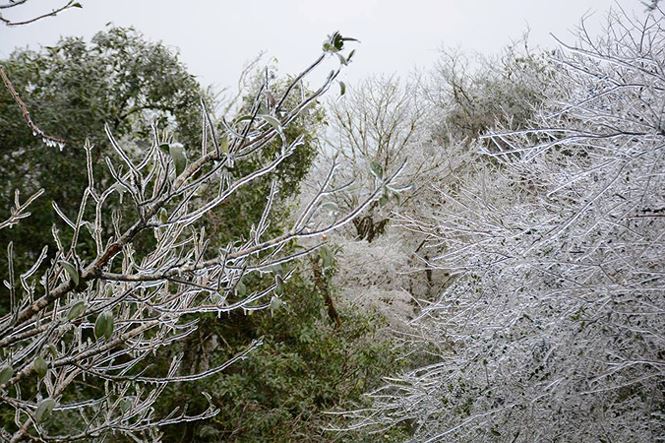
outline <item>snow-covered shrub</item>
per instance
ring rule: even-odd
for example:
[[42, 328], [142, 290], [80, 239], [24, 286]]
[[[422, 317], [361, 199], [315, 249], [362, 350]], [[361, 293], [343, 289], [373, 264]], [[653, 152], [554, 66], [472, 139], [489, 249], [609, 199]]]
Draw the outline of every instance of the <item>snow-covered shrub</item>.
[[594, 40], [581, 31], [579, 44], [563, 47], [551, 57], [560, 81], [557, 97], [546, 102], [530, 130], [494, 132], [478, 146], [484, 160], [452, 186], [439, 188], [442, 206], [426, 220], [405, 222], [413, 229], [428, 230], [445, 250], [430, 262], [452, 273], [451, 282], [438, 301], [424, 310], [416, 323], [437, 351], [434, 363], [389, 380], [385, 386], [371, 394], [374, 407], [350, 414], [361, 424], [383, 428], [400, 423], [410, 425], [415, 441], [496, 442], [648, 442], [665, 440], [665, 35], [663, 10], [656, 8], [640, 22], [621, 14], [611, 14], [603, 37]]

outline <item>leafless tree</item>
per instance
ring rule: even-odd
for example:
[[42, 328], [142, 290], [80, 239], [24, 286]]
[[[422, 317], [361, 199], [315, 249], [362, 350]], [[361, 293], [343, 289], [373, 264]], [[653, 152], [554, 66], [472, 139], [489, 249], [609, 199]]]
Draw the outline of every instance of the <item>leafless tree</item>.
[[[391, 325], [400, 327], [405, 320], [412, 318], [415, 308], [414, 297], [429, 297], [434, 287], [438, 287], [440, 273], [434, 273], [416, 254], [421, 251], [428, 238], [428, 233], [397, 231], [391, 227], [395, 219], [432, 212], [426, 203], [434, 200], [424, 196], [431, 192], [431, 184], [441, 182], [451, 172], [452, 152], [433, 142], [431, 137], [436, 119], [435, 110], [421, 93], [421, 76], [415, 75], [406, 80], [393, 76], [375, 76], [348, 87], [346, 94], [336, 100], [329, 100], [326, 114], [330, 123], [327, 140], [328, 151], [342, 159], [340, 181], [355, 179], [354, 184], [336, 196], [331, 211], [347, 210], [377, 190], [381, 191], [381, 198], [373, 203], [365, 213], [354, 219], [352, 228], [339, 231], [332, 240], [339, 246], [338, 270], [335, 280], [345, 299], [366, 309], [376, 309], [388, 318]], [[406, 158], [409, 162], [401, 177], [399, 185], [383, 186], [384, 173], [401, 164]]]
[[[349, 208], [382, 186], [384, 173], [409, 158], [409, 167], [403, 172], [404, 183], [421, 182], [421, 176], [434, 169], [431, 156], [422, 155], [422, 148], [432, 145], [423, 143], [422, 137], [426, 137], [426, 108], [418, 98], [417, 81], [406, 83], [395, 77], [371, 77], [350, 88], [346, 95], [335, 101], [329, 100], [328, 111], [331, 127], [328, 143], [334, 153], [343, 159], [342, 177], [355, 179], [354, 186], [338, 196], [337, 204], [342, 208]], [[390, 213], [396, 202], [395, 196], [406, 188], [386, 188], [382, 191], [382, 199], [373, 204], [370, 211], [361, 218], [354, 220], [357, 238], [371, 241], [383, 232], [390, 217]]]
[[663, 174], [665, 155], [665, 15], [658, 8], [638, 21], [620, 11], [612, 13], [602, 38], [591, 38], [582, 25], [579, 44], [562, 46], [551, 58], [561, 80], [558, 97], [547, 100], [530, 129], [495, 131], [477, 146], [485, 160], [453, 186], [439, 188], [439, 196], [447, 203], [428, 219], [410, 221], [411, 228], [427, 230], [445, 249], [431, 264], [453, 272], [453, 279], [438, 301], [427, 308], [414, 324], [429, 349], [429, 364], [388, 380], [385, 386], [370, 394], [373, 406], [351, 413], [355, 426], [391, 427], [399, 423], [410, 426], [416, 441], [512, 442], [557, 441], [602, 442], [633, 442], [662, 441], [665, 436], [664, 394], [665, 372], [665, 241], [665, 186]]
[[[340, 189], [331, 186], [337, 165], [333, 165], [322, 185], [283, 234], [267, 236], [273, 202], [280, 192], [274, 172], [301, 145], [301, 137], [289, 143], [283, 130], [326, 92], [346, 62], [342, 49], [347, 40], [336, 32], [326, 41], [322, 55], [296, 77], [279, 96], [273, 91], [269, 75], [257, 93], [249, 114], [230, 122], [222, 118], [221, 133], [209, 112], [203, 111], [203, 143], [198, 151], [155, 135], [152, 145], [143, 155], [120, 142], [106, 129], [118, 160], [105, 159], [115, 183], [102, 187], [93, 174], [91, 145], [84, 146], [88, 161], [88, 186], [83, 190], [79, 213], [66, 215], [54, 202], [54, 208], [68, 229], [51, 228], [57, 247], [48, 261], [46, 247], [31, 269], [15, 270], [12, 264], [13, 244], [8, 245], [10, 271], [5, 283], [10, 295], [10, 312], [0, 318], [0, 401], [13, 409], [17, 432], [0, 431], [3, 439], [14, 442], [26, 439], [41, 441], [90, 441], [112, 432], [141, 442], [159, 437], [159, 426], [209, 417], [217, 413], [214, 405], [198, 415], [188, 415], [186, 406], [159, 417], [152, 406], [168, 384], [198, 380], [221, 371], [261, 344], [258, 340], [230, 361], [196, 374], [182, 374], [182, 355], [176, 353], [168, 369], [162, 371], [151, 364], [151, 357], [160, 349], [176, 343], [197, 330], [196, 314], [259, 310], [270, 306], [279, 292], [274, 292], [290, 274], [276, 274], [272, 284], [248, 294], [242, 279], [253, 273], [269, 274], [276, 266], [301, 258], [320, 246], [320, 241], [299, 250], [292, 245], [302, 238], [320, 239], [322, 235], [349, 222], [381, 196], [380, 187], [331, 222], [315, 222], [315, 215]], [[256, 220], [250, 235], [220, 247], [208, 238], [200, 222], [242, 188], [273, 178], [262, 216]], [[302, 83], [312, 70], [331, 61], [337, 64], [324, 82], [312, 93]], [[0, 225], [8, 229], [29, 215], [28, 206], [39, 194], [21, 202], [18, 193], [11, 217]], [[71, 391], [80, 382], [96, 384], [98, 395], [71, 401]], [[49, 423], [58, 416], [73, 424], [65, 435], [53, 435]], [[241, 175], [234, 165], [251, 157], [262, 159], [254, 170]], [[381, 180], [389, 187], [404, 165], [399, 165]], [[93, 253], [82, 251], [84, 238], [95, 245]], [[280, 145], [274, 155], [266, 148]]]

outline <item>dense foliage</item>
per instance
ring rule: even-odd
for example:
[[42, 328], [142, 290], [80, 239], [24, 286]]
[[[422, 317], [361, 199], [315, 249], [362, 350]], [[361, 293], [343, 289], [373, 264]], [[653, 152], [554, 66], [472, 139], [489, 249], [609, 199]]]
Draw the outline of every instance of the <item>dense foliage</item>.
[[204, 389], [211, 393], [213, 402], [221, 412], [209, 421], [174, 426], [165, 430], [167, 441], [197, 441], [206, 442], [229, 441], [247, 442], [262, 441], [364, 441], [365, 434], [338, 434], [325, 430], [339, 420], [326, 412], [351, 408], [367, 389], [377, 386], [381, 376], [400, 369], [400, 362], [390, 340], [380, 332], [384, 321], [375, 314], [359, 312], [343, 305], [338, 307], [339, 324], [330, 318], [325, 301], [326, 291], [333, 290], [326, 284], [317, 286], [313, 280], [299, 275], [284, 285], [284, 293], [279, 303], [264, 311], [207, 319], [197, 333], [197, 340], [207, 344], [194, 355], [200, 360], [210, 358], [205, 363], [213, 366], [226, 360], [242, 349], [249, 340], [261, 338], [264, 344], [247, 359], [237, 363], [222, 375], [191, 385], [187, 391], [177, 388], [167, 395], [166, 410], [173, 404], [190, 402], [199, 397], [193, 393]]
[[[54, 201], [67, 213], [76, 212], [87, 180], [86, 159], [83, 147], [86, 140], [92, 145], [93, 165], [98, 180], [106, 184], [111, 178], [103, 159], [114, 154], [104, 130], [107, 123], [114, 135], [121, 139], [130, 134], [137, 150], [146, 149], [151, 140], [151, 125], [174, 132], [174, 137], [182, 143], [192, 146], [199, 145], [201, 134], [199, 105], [202, 92], [198, 83], [179, 60], [177, 55], [160, 43], [148, 42], [135, 30], [123, 28], [110, 28], [95, 35], [89, 44], [80, 38], [64, 38], [55, 46], [36, 51], [20, 49], [1, 62], [18, 93], [29, 109], [32, 118], [45, 133], [64, 139], [67, 149], [48, 148], [34, 135], [24, 121], [21, 111], [6, 88], [0, 88], [0, 199], [11, 202], [16, 188], [25, 196], [43, 188], [46, 194], [31, 206], [31, 216], [11, 230], [0, 231], [0, 243], [15, 242], [17, 263], [29, 266], [38, 256], [43, 246], [48, 244], [50, 252], [55, 250], [50, 228], [57, 220], [52, 205]], [[3, 254], [0, 264], [0, 273], [7, 274], [6, 259]], [[10, 208], [3, 205], [0, 209], [0, 218], [7, 218]], [[7, 309], [3, 300], [1, 309]]]

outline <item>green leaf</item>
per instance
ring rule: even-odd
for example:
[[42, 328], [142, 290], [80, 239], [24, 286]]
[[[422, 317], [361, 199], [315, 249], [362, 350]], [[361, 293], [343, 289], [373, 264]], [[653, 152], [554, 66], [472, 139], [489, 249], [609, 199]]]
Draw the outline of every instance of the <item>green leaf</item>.
[[382, 179], [383, 177], [383, 169], [381, 165], [377, 162], [373, 160], [370, 164], [370, 169], [371, 171], [377, 178]]
[[229, 152], [229, 141], [227, 136], [223, 136], [220, 141], [220, 148], [221, 150], [224, 154], [228, 154]]
[[133, 402], [132, 401], [130, 398], [124, 398], [120, 401], [119, 406], [122, 413], [126, 413], [131, 407]]
[[328, 210], [332, 211], [340, 209], [339, 208], [339, 207], [335, 202], [331, 201], [328, 201], [322, 204], [321, 203], [320, 209], [323, 210]]
[[75, 2], [71, 4], [70, 7], [75, 8], [83, 8], [83, 7], [79, 2]]
[[284, 305], [284, 303], [279, 297], [275, 296], [273, 296], [270, 302], [269, 309], [273, 312], [278, 309]]
[[158, 218], [161, 223], [167, 223], [168, 219], [168, 214], [165, 208], [160, 208], [160, 210], [158, 212]]
[[123, 185], [119, 183], [115, 183], [117, 184], [113, 185], [113, 189], [121, 196], [127, 191], [127, 188]]
[[163, 143], [159, 145], [159, 147], [162, 151], [164, 154], [169, 155], [170, 153], [169, 148], [169, 144], [167, 143]]
[[344, 82], [340, 81], [339, 80], [340, 92], [340, 96], [341, 96], [345, 95], [346, 91], [346, 86]]
[[47, 352], [51, 355], [52, 358], [56, 358], [58, 354], [57, 355], [57, 350], [55, 346], [52, 344], [48, 344], [46, 347]]
[[187, 164], [187, 160], [185, 150], [183, 145], [179, 143], [173, 143], [169, 145], [169, 152], [174, 162], [176, 176], [179, 176], [185, 169]]
[[234, 124], [236, 124], [245, 121], [249, 121], [253, 119], [253, 116], [251, 115], [245, 115], [238, 117], [233, 120]]
[[383, 206], [389, 202], [389, 196], [387, 193], [383, 193], [379, 200], [379, 205], [382, 206]]
[[0, 370], [0, 385], [3, 385], [9, 381], [14, 374], [14, 371], [12, 367], [8, 365], [4, 365]]
[[278, 295], [282, 295], [284, 292], [283, 280], [281, 276], [279, 275], [275, 275], [275, 285], [276, 287], [274, 292]]
[[46, 375], [48, 368], [47, 362], [45, 360], [42, 356], [38, 356], [35, 360], [33, 364], [33, 368], [39, 377], [42, 378]]
[[95, 322], [94, 333], [96, 338], [99, 339], [103, 336], [107, 340], [109, 340], [113, 333], [114, 327], [114, 320], [113, 315], [111, 311], [103, 311], [97, 318]]
[[282, 133], [283, 129], [281, 125], [281, 122], [276, 118], [272, 116], [264, 114], [265, 115], [262, 115], [258, 116], [269, 124], [279, 132]]
[[354, 48], [353, 50], [351, 50], [347, 58], [346, 59], [347, 65], [350, 62], [356, 51]]
[[320, 248], [320, 255], [322, 262], [322, 266], [323, 270], [331, 269], [334, 264], [334, 258], [329, 248], [325, 246], [324, 246]]
[[241, 278], [241, 280], [238, 281], [235, 288], [236, 295], [240, 296], [241, 297], [245, 296], [247, 291], [246, 287]]
[[48, 398], [41, 401], [38, 406], [34, 414], [35, 418], [38, 422], [49, 417], [55, 405], [55, 400]]
[[84, 301], [79, 301], [73, 305], [70, 309], [66, 318], [70, 321], [78, 317], [82, 314], [83, 314], [86, 308], [86, 305]]
[[79, 286], [80, 278], [78, 270], [74, 265], [65, 261], [60, 262], [70, 278], [73, 282], [76, 288]]
[[335, 53], [341, 51], [344, 47], [345, 41], [351, 41], [358, 42], [356, 38], [344, 37], [338, 32], [334, 32], [331, 36], [330, 34], [323, 45], [323, 52], [331, 52]]
[[332, 37], [331, 42], [334, 48], [338, 51], [342, 50], [344, 45], [344, 39], [342, 36], [339, 32], [335, 32]]

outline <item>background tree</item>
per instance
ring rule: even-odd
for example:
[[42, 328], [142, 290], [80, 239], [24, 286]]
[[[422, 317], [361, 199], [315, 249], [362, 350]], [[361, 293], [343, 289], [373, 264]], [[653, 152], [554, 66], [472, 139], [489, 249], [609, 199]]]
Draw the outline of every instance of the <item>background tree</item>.
[[[204, 381], [188, 384], [187, 389], [175, 385], [169, 389], [159, 407], [168, 412], [177, 404], [190, 403], [190, 410], [204, 410], [207, 404], [199, 394], [202, 390], [210, 393], [212, 402], [219, 410], [219, 414], [211, 419], [166, 427], [164, 431], [164, 441], [185, 442], [306, 441], [310, 442], [351, 441], [368, 441], [365, 431], [339, 434], [328, 431], [342, 418], [329, 412], [357, 407], [366, 389], [379, 386], [382, 376], [399, 370], [401, 362], [391, 340], [384, 332], [385, 322], [377, 313], [359, 311], [347, 305], [336, 294], [333, 286], [328, 280], [333, 277], [332, 267], [326, 268], [327, 283], [319, 286], [310, 275], [309, 264], [305, 261], [295, 268], [291, 278], [284, 286], [280, 301], [268, 309], [247, 315], [224, 315], [219, 319], [206, 318], [194, 335], [198, 369], [219, 364], [245, 349], [248, 342], [260, 338], [263, 344], [246, 359], [238, 362], [221, 373]], [[325, 295], [335, 298], [337, 311], [341, 321], [337, 324], [329, 318]], [[385, 437], [383, 441], [402, 441], [405, 436], [398, 430]], [[322, 261], [318, 253], [311, 258]], [[197, 341], [206, 344], [198, 347]]]
[[[314, 223], [314, 216], [333, 191], [329, 181], [281, 235], [268, 235], [274, 200], [280, 191], [277, 180], [272, 179], [264, 208], [247, 237], [236, 238], [221, 248], [210, 242], [200, 222], [238, 190], [272, 174], [299, 148], [302, 136], [289, 143], [283, 130], [331, 86], [342, 65], [314, 92], [301, 94], [294, 104], [287, 101], [301, 79], [328, 58], [340, 56], [346, 39], [336, 33], [327, 40], [323, 54], [287, 86], [265, 113], [260, 113], [264, 91], [272, 92], [267, 81], [256, 98], [247, 119], [238, 119], [219, 133], [206, 115], [200, 152], [154, 135], [151, 146], [144, 150], [125, 149], [109, 127], [104, 128], [116, 156], [103, 159], [113, 179], [106, 183], [95, 178], [93, 147], [85, 143], [87, 182], [78, 212], [59, 211], [58, 215], [72, 233], [70, 242], [53, 230], [57, 250], [52, 260], [42, 254], [31, 268], [21, 271], [13, 266], [13, 242], [8, 245], [10, 313], [0, 318], [1, 379], [0, 392], [3, 403], [14, 410], [14, 423], [4, 426], [3, 437], [15, 442], [29, 437], [89, 440], [113, 432], [138, 439], [156, 438], [160, 426], [213, 416], [217, 411], [213, 406], [191, 417], [182, 407], [165, 415], [157, 416], [154, 406], [168, 384], [194, 381], [219, 372], [260, 344], [260, 339], [229, 361], [193, 374], [181, 374], [182, 353], [174, 356], [167, 369], [151, 363], [150, 357], [160, 348], [180, 341], [197, 330], [195, 314], [261, 310], [275, 305], [292, 272], [275, 270], [318, 247], [300, 250], [290, 246], [300, 238], [315, 238], [353, 219], [380, 195], [376, 192], [343, 217], [329, 223]], [[82, 400], [75, 386], [84, 380], [97, 380], [95, 393]], [[237, 162], [257, 156], [262, 160], [248, 174], [234, 169]], [[268, 278], [269, 282], [259, 290], [247, 291], [244, 280]], [[90, 258], [79, 248], [87, 236], [95, 246]], [[25, 209], [21, 205], [2, 226], [15, 223]], [[264, 155], [276, 139], [282, 142], [272, 156]], [[109, 227], [102, 214], [109, 206], [113, 215]], [[218, 190], [211, 195], [200, 192], [203, 186]], [[66, 423], [66, 435], [52, 435]], [[390, 185], [400, 169], [385, 177]]]
[[544, 109], [535, 116], [535, 124], [527, 129], [497, 132], [476, 146], [490, 159], [453, 186], [440, 189], [441, 211], [417, 224], [442, 242], [446, 251], [431, 262], [455, 273], [439, 301], [425, 309], [418, 322], [423, 337], [429, 337], [434, 360], [394, 379], [373, 394], [374, 408], [356, 413], [360, 423], [381, 428], [407, 422], [418, 441], [582, 441], [656, 441], [664, 435], [662, 384], [665, 380], [663, 263], [662, 168], [664, 139], [662, 90], [665, 84], [660, 54], [664, 52], [663, 11], [655, 11], [639, 22], [620, 14], [612, 14], [603, 37], [592, 41], [582, 29], [580, 43], [556, 52], [550, 62], [564, 81], [558, 85], [560, 95], [544, 101]]
[[528, 33], [521, 40], [505, 48], [500, 56], [489, 57], [478, 55], [471, 59], [456, 51], [442, 50], [428, 83], [424, 90], [427, 100], [437, 109], [436, 124], [432, 135], [443, 147], [462, 142], [466, 144], [476, 141], [488, 131], [499, 125], [513, 129], [522, 129], [528, 127], [535, 112], [547, 97], [551, 97], [556, 85], [555, 72], [547, 53], [531, 51], [528, 46]]
[[[42, 130], [65, 140], [68, 149], [62, 151], [44, 146], [40, 139], [33, 136], [13, 98], [8, 90], [0, 90], [0, 178], [0, 197], [5, 201], [11, 200], [16, 186], [26, 195], [43, 188], [46, 194], [31, 207], [32, 216], [10, 231], [0, 232], [0, 243], [15, 242], [18, 263], [24, 264], [36, 259], [45, 243], [54, 251], [55, 246], [50, 231], [43, 228], [54, 224], [56, 217], [51, 201], [56, 201], [64, 212], [72, 213], [78, 206], [82, 190], [87, 184], [85, 157], [83, 147], [86, 140], [92, 145], [93, 165], [97, 179], [105, 185], [111, 178], [102, 159], [113, 152], [104, 133], [104, 126], [107, 122], [115, 136], [121, 138], [131, 133], [137, 149], [145, 149], [150, 143], [151, 125], [171, 130], [178, 141], [194, 146], [200, 143], [200, 115], [197, 111], [202, 95], [201, 87], [180, 62], [177, 55], [160, 43], [149, 43], [133, 29], [110, 28], [95, 35], [89, 45], [80, 38], [64, 38], [57, 45], [39, 51], [17, 50], [2, 65], [31, 114]], [[6, 273], [6, 261], [2, 260], [0, 268]], [[0, 209], [0, 217], [7, 215], [6, 209]]]
[[[422, 247], [424, 237], [416, 233], [406, 233], [391, 228], [391, 223], [397, 218], [427, 210], [423, 204], [422, 195], [435, 182], [442, 179], [449, 164], [447, 153], [431, 140], [433, 108], [423, 95], [419, 77], [407, 81], [394, 77], [372, 77], [347, 88], [345, 95], [336, 100], [329, 100], [326, 110], [330, 120], [330, 127], [326, 134], [328, 161], [336, 157], [342, 162], [338, 183], [343, 188], [329, 209], [332, 213], [350, 207], [382, 186], [382, 178], [386, 171], [406, 162], [399, 186], [381, 189], [382, 197], [372, 205], [366, 213], [354, 220], [353, 228], [336, 234], [333, 240], [338, 245], [339, 270], [334, 281], [343, 296], [362, 310], [377, 310], [387, 317], [391, 326], [396, 327], [412, 316], [416, 308], [412, 298], [424, 296], [433, 284], [432, 274], [414, 254]], [[314, 181], [321, 180], [324, 176], [313, 174]], [[344, 185], [353, 180], [353, 186]]]
[[356, 177], [353, 187], [348, 187], [335, 202], [339, 208], [347, 207], [376, 188], [383, 170], [408, 159], [402, 179], [407, 186], [399, 191], [388, 189], [366, 214], [354, 221], [356, 231], [334, 238], [341, 247], [340, 269], [335, 281], [345, 294], [365, 307], [375, 307], [390, 317], [393, 326], [413, 317], [419, 299], [432, 300], [444, 287], [448, 274], [445, 269], [429, 266], [428, 259], [441, 253], [444, 248], [440, 238], [412, 221], [428, 219], [443, 203], [437, 190], [451, 185], [486, 160], [475, 155], [469, 144], [475, 142], [487, 131], [498, 126], [518, 128], [528, 125], [537, 108], [553, 86], [554, 72], [547, 57], [530, 53], [515, 44], [505, 49], [501, 57], [480, 58], [472, 70], [470, 62], [458, 54], [444, 53], [428, 77], [421, 75], [409, 81], [393, 78], [371, 77], [355, 87], [349, 87], [345, 96], [328, 104], [331, 125], [328, 140], [333, 152], [345, 160], [340, 182]]
[[[394, 77], [371, 77], [348, 89], [346, 95], [337, 100], [329, 100], [327, 110], [330, 117], [330, 132], [328, 143], [343, 160], [344, 175], [340, 177], [340, 181], [356, 178], [353, 186], [341, 194], [337, 204], [341, 209], [352, 206], [365, 195], [375, 191], [385, 171], [399, 165], [408, 158], [408, 164], [403, 178], [410, 183], [422, 181], [422, 176], [437, 166], [423, 159], [428, 156], [424, 151], [429, 144], [424, 143], [426, 110], [423, 102], [419, 98], [417, 82], [405, 83]], [[382, 200], [374, 204], [370, 211], [354, 221], [356, 239], [371, 242], [385, 231], [393, 205], [388, 204], [393, 196], [393, 204], [399, 190], [384, 189]]]

